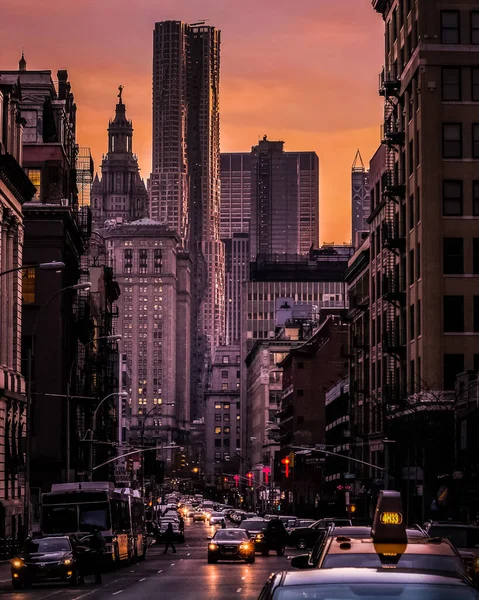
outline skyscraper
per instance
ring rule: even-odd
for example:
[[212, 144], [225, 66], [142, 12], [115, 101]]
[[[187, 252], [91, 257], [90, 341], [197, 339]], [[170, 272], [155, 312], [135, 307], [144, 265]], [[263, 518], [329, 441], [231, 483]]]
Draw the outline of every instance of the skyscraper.
[[315, 152], [284, 152], [282, 141], [271, 141], [265, 136], [252, 150], [251, 203], [251, 223], [250, 228], [251, 256], [254, 261], [258, 254], [265, 255], [279, 254], [284, 255], [308, 254], [311, 246], [318, 246], [319, 233], [318, 224], [319, 196], [319, 160]]
[[220, 220], [220, 234], [222, 240], [231, 239], [235, 233], [249, 233], [251, 210], [251, 195], [252, 157], [251, 153], [221, 153], [221, 197]]
[[150, 212], [152, 217], [176, 230], [189, 251], [193, 262], [192, 275], [192, 329], [191, 398], [193, 416], [200, 414], [206, 373], [214, 350], [224, 340], [224, 248], [220, 238], [219, 76], [220, 62], [220, 31], [200, 23], [192, 25], [177, 21], [156, 22], [154, 33], [153, 79], [153, 141], [152, 172], [150, 180]]
[[370, 212], [371, 205], [369, 185], [369, 171], [365, 169], [364, 164], [358, 148], [352, 167], [352, 243], [355, 247], [359, 247], [360, 243], [361, 232], [369, 232], [369, 226], [367, 222]]
[[108, 153], [104, 155], [101, 167], [102, 176], [101, 181], [96, 175], [91, 192], [91, 205], [93, 228], [102, 227], [105, 221], [119, 217], [124, 221], [132, 221], [148, 216], [148, 195], [144, 184], [140, 177], [137, 157], [133, 153], [132, 147], [133, 131], [132, 122], [126, 118], [126, 106], [122, 100], [122, 85], [118, 95], [119, 100], [116, 106], [115, 117], [109, 124], [108, 131]]

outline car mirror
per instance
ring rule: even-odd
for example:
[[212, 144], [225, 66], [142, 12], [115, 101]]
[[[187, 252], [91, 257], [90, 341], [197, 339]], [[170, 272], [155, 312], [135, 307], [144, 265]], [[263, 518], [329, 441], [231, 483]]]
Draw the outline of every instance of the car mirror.
[[301, 569], [305, 569], [312, 568], [312, 566], [310, 562], [310, 555], [308, 554], [304, 554], [294, 557], [291, 561], [291, 566], [294, 568]]

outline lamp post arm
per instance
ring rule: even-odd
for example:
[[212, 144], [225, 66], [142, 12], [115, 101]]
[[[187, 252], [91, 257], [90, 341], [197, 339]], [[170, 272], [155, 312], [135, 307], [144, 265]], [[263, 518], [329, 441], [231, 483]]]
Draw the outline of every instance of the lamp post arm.
[[346, 459], [350, 461], [365, 465], [373, 468], [379, 471], [384, 472], [388, 471], [384, 468], [374, 464], [344, 455], [338, 453], [325, 450], [314, 447], [294, 446], [288, 446], [293, 450], [308, 450], [312, 452], [319, 452], [324, 454], [338, 457]]
[[140, 449], [136, 449], [127, 453], [117, 456], [101, 464], [96, 466], [91, 469], [93, 471], [113, 462], [115, 462], [125, 457], [139, 453], [143, 453], [148, 451], [159, 450], [163, 450], [180, 449], [183, 447], [175, 446], [161, 446], [151, 447]]

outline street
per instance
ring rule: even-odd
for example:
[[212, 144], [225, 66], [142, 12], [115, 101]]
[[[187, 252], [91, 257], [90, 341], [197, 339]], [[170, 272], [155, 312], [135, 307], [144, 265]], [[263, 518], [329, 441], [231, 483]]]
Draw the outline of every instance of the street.
[[117, 571], [103, 575], [103, 584], [99, 586], [93, 585], [91, 576], [86, 578], [86, 585], [74, 587], [57, 584], [41, 584], [29, 589], [14, 592], [11, 587], [9, 565], [5, 564], [0, 566], [0, 593], [2, 598], [20, 600], [26, 598], [46, 600], [53, 598], [72, 600], [78, 600], [86, 598], [93, 600], [116, 597], [126, 600], [156, 600], [160, 597], [164, 600], [221, 600], [233, 598], [253, 600], [258, 598], [261, 589], [271, 572], [289, 568], [288, 555], [298, 554], [298, 550], [288, 549], [283, 558], [272, 554], [266, 558], [257, 553], [255, 564], [250, 565], [240, 562], [208, 564], [206, 560], [208, 537], [213, 535], [215, 528], [202, 523], [187, 522], [185, 526], [186, 543], [177, 545], [177, 553], [173, 554], [170, 549], [167, 555], [163, 554], [163, 546], [150, 546], [145, 562], [122, 568]]

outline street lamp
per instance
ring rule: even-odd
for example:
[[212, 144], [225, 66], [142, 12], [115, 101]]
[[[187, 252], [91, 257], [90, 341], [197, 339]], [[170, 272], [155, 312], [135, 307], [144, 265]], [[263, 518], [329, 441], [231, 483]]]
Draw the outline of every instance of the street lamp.
[[[66, 415], [66, 444], [67, 448], [66, 463], [66, 474], [67, 482], [70, 482], [71, 460], [71, 442], [70, 419], [70, 408], [71, 388], [71, 384], [73, 369], [79, 357], [79, 353], [78, 351], [70, 366], [68, 379], [67, 380], [67, 391], [66, 398], [67, 396]], [[102, 340], [113, 341], [120, 341], [123, 335], [117, 334], [113, 335], [101, 336], [92, 340], [83, 346], [84, 349], [98, 341]]]
[[21, 271], [22, 270], [31, 268], [43, 270], [53, 270], [59, 272], [65, 268], [65, 263], [57, 261], [52, 261], [50, 262], [33, 264], [29, 265], [23, 265], [9, 269], [0, 273], [0, 276], [3, 276], [13, 272]]
[[31, 344], [28, 352], [27, 371], [27, 394], [26, 417], [26, 446], [25, 483], [24, 506], [24, 529], [27, 536], [29, 534], [30, 518], [30, 481], [31, 459], [31, 417], [32, 395], [32, 365], [34, 356], [36, 336], [40, 318], [46, 308], [56, 297], [65, 292], [71, 290], [87, 290], [91, 288], [91, 282], [85, 282], [64, 287], [51, 296], [48, 300], [39, 310], [36, 317], [32, 333]]
[[[96, 407], [93, 413], [91, 429], [89, 431], [90, 435], [89, 444], [89, 466], [88, 470], [91, 481], [92, 478], [93, 470], [93, 453], [94, 433], [96, 429], [96, 420], [98, 411], [104, 402], [111, 397], [117, 395], [121, 398], [128, 397], [128, 393], [124, 391], [118, 392], [113, 392], [105, 396], [99, 403]], [[81, 441], [86, 441], [86, 433], [85, 438]]]

